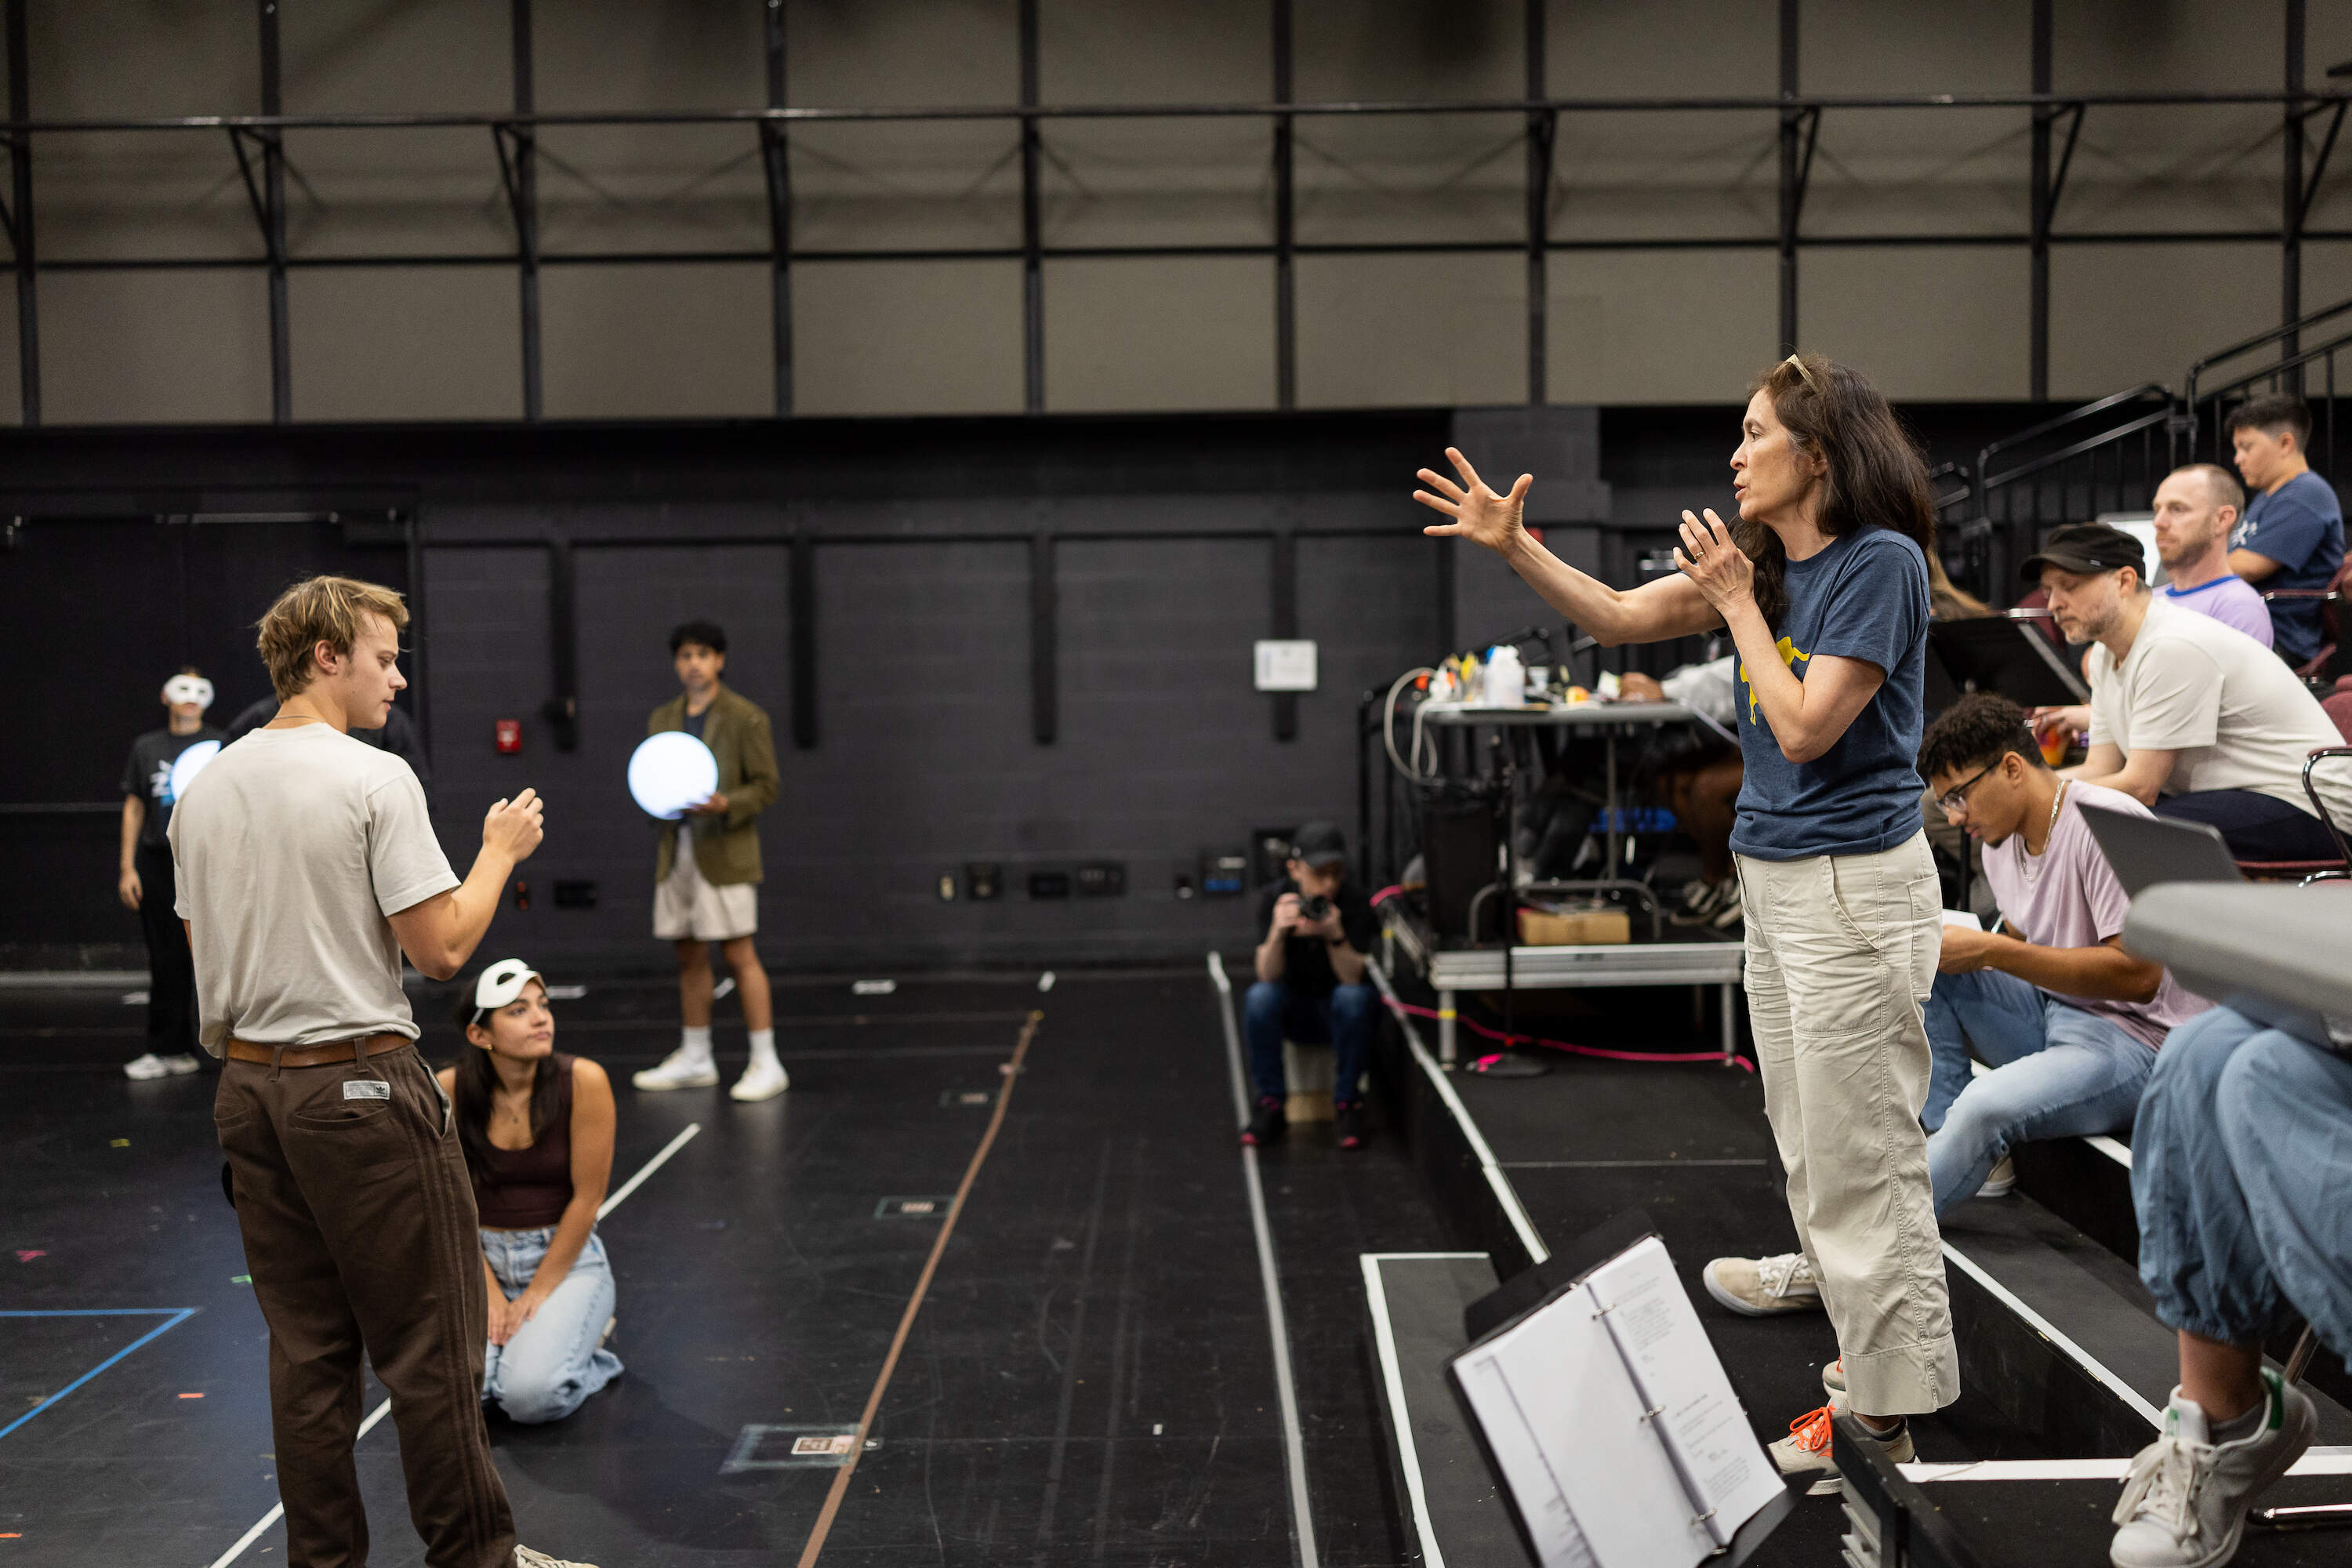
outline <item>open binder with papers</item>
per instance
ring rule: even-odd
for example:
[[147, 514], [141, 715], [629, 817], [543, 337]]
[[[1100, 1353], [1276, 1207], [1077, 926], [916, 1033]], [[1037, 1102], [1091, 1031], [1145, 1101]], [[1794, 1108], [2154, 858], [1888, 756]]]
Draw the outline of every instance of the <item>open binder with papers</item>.
[[1611, 1249], [1575, 1272], [1562, 1279], [1564, 1258], [1507, 1285], [1466, 1314], [1474, 1343], [1448, 1364], [1448, 1378], [1513, 1509], [1530, 1557], [1544, 1568], [1690, 1568], [1721, 1552], [1731, 1565], [1741, 1561], [1793, 1507], [1791, 1494], [1752, 1430], [1661, 1241], [1639, 1214], [1622, 1216], [1585, 1240]]

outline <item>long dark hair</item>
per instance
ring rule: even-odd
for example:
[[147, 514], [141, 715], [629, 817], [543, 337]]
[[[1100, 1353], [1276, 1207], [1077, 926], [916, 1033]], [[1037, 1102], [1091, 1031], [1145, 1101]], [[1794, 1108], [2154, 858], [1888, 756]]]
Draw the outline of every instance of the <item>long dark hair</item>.
[[[1754, 378], [1749, 392], [1765, 391], [1799, 454], [1824, 458], [1818, 522], [1822, 533], [1833, 538], [1864, 527], [1885, 527], [1907, 536], [1932, 560], [1936, 550], [1934, 505], [1925, 461], [1918, 446], [1879, 391], [1862, 373], [1816, 353], [1785, 359]], [[1733, 526], [1734, 540], [1754, 563], [1754, 598], [1768, 625], [1777, 629], [1788, 607], [1785, 551], [1777, 534], [1767, 524], [1741, 520]]]
[[[462, 1146], [475, 1170], [484, 1169], [488, 1152], [488, 1125], [499, 1081], [490, 1051], [474, 1045], [466, 1035], [478, 1012], [470, 987], [462, 990], [454, 1013], [462, 1047], [455, 1066], [454, 1102], [455, 1119]], [[531, 1142], [535, 1144], [557, 1118], [561, 1088], [560, 1067], [568, 1067], [568, 1060], [552, 1052], [534, 1064], [534, 1079], [529, 1103], [529, 1121]]]

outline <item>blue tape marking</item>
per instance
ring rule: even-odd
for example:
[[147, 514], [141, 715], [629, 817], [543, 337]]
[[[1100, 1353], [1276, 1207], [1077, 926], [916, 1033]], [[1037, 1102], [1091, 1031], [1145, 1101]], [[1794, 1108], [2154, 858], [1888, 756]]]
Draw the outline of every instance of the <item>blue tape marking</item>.
[[141, 1348], [194, 1315], [197, 1309], [169, 1309], [67, 1310], [0, 1311], [0, 1317], [16, 1318], [55, 1317], [85, 1317], [169, 1314], [168, 1321], [147, 1332], [0, 1429], [0, 1437], [4, 1437]]

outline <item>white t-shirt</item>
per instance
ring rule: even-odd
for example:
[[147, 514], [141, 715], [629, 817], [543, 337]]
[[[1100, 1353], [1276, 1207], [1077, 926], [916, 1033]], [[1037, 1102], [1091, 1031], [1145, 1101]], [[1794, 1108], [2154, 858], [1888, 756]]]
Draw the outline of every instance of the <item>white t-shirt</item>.
[[217, 1057], [229, 1037], [268, 1045], [308, 1046], [381, 1033], [419, 1035], [401, 984], [401, 950], [386, 917], [459, 885], [433, 833], [422, 789], [406, 762], [318, 722], [281, 731], [257, 730], [222, 750], [176, 804], [168, 835], [174, 857], [178, 915], [190, 922], [203, 1046]]
[[[2116, 744], [2127, 756], [2136, 750], [2165, 750], [2179, 753], [2163, 795], [2229, 789], [2258, 792], [2312, 813], [2302, 782], [2303, 764], [2313, 748], [2343, 745], [2343, 737], [2315, 698], [2279, 658], [2234, 628], [2152, 595], [2142, 625], [2120, 669], [2102, 643], [2088, 648], [2083, 668], [2092, 689], [2090, 745]], [[2352, 818], [2352, 784], [2342, 766], [2321, 765], [2314, 776], [2341, 819]]]

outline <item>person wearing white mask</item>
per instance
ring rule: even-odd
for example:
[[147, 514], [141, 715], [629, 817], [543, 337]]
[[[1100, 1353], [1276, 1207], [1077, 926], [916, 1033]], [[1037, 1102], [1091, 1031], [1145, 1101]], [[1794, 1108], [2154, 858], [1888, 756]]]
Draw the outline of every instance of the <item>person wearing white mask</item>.
[[[167, 727], [142, 733], [131, 745], [123, 775], [117, 893], [124, 906], [139, 915], [150, 963], [145, 1053], [124, 1064], [126, 1077], [142, 1081], [196, 1072], [199, 1068], [194, 973], [186, 935], [174, 913], [175, 888], [172, 858], [165, 835], [175, 797], [174, 768], [194, 747], [223, 740], [223, 731], [204, 721], [215, 697], [213, 685], [191, 666], [166, 680], [160, 696], [169, 716]], [[178, 769], [182, 784], [191, 769]]]

